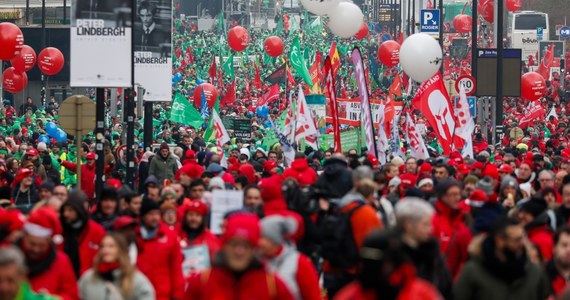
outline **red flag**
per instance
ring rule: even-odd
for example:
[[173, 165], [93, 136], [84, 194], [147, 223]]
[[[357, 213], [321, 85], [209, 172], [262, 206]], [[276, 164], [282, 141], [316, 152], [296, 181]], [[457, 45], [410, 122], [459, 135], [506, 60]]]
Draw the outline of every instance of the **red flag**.
[[184, 58], [185, 61], [187, 65], [190, 64], [194, 63], [194, 61], [190, 47], [187, 47], [186, 50], [186, 54]]
[[232, 83], [228, 88], [226, 92], [226, 93], [222, 99], [220, 104], [233, 104], [236, 100], [235, 85], [236, 81], [235, 78], [232, 82]]
[[335, 86], [333, 69], [330, 57], [327, 57], [325, 61], [324, 73], [325, 79], [325, 92], [330, 100], [329, 105], [331, 111], [332, 123], [334, 138], [334, 146], [333, 148], [335, 153], [341, 153], [342, 151], [340, 134], [339, 121], [336, 97], [335, 90]]
[[216, 71], [217, 67], [216, 64], [215, 57], [214, 57], [211, 65], [208, 71], [208, 72], [210, 76], [211, 83], [213, 83], [216, 76]]
[[253, 87], [259, 90], [261, 90], [263, 86], [260, 76], [260, 74], [258, 66], [255, 64], [254, 63], [255, 77], [253, 83]]
[[258, 99], [257, 105], [258, 107], [266, 105], [279, 98], [279, 84], [275, 84], [270, 88], [268, 92]]
[[175, 50], [175, 54], [178, 59], [180, 59], [181, 55], [182, 55], [182, 51], [181, 48], [176, 48]]
[[333, 42], [329, 51], [329, 56], [331, 60], [331, 65], [333, 69], [333, 74], [336, 74], [341, 65], [340, 58], [335, 42]]
[[430, 0], [427, 1], [426, 9], [432, 9], [434, 8], [433, 4], [434, 3]]
[[541, 74], [545, 80], [549, 80], [550, 78], [550, 70], [553, 64], [553, 59], [554, 45], [555, 44], [551, 43], [543, 58], [542, 59], [538, 68], [537, 73]]
[[[402, 97], [402, 83], [401, 78], [398, 73], [394, 78], [394, 79], [389, 89], [387, 97], [385, 101], [385, 120], [386, 128], [390, 130], [395, 114], [394, 96]], [[389, 130], [386, 131], [390, 132]]]
[[315, 59], [315, 61], [311, 67], [309, 71], [313, 85], [313, 87], [316, 87], [320, 91], [319, 84], [322, 79], [321, 67], [322, 63], [322, 55], [320, 51], [317, 51]]
[[422, 113], [428, 121], [437, 135], [445, 155], [451, 154], [451, 147], [453, 143], [454, 137], [455, 121], [452, 104], [443, 82], [441, 74], [438, 71], [434, 76], [426, 81], [421, 85], [412, 101], [412, 105]]
[[283, 23], [284, 29], [285, 31], [289, 31], [290, 25], [289, 19], [287, 15], [285, 14], [283, 14]]
[[289, 70], [288, 66], [287, 69], [287, 73], [288, 83], [293, 86], [295, 85], [295, 81], [290, 71]]
[[533, 121], [538, 118], [546, 115], [546, 110], [540, 105], [539, 101], [531, 101], [525, 110], [524, 116], [520, 119], [519, 128], [523, 129], [527, 128], [532, 122]]
[[248, 78], [246, 74], [245, 77], [246, 75], [245, 80], [245, 90], [248, 94], [251, 91], [250, 86], [249, 78]]

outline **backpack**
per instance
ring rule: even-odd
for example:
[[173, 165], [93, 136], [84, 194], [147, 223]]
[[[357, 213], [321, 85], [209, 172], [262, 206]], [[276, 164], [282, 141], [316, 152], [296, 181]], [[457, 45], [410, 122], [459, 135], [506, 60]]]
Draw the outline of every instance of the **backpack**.
[[330, 263], [333, 268], [341, 269], [345, 270], [357, 266], [360, 259], [359, 250], [354, 239], [353, 234], [352, 225], [350, 220], [353, 213], [365, 204], [359, 200], [357, 205], [345, 213], [339, 208], [332, 214], [325, 217], [322, 223], [322, 241], [321, 256]]

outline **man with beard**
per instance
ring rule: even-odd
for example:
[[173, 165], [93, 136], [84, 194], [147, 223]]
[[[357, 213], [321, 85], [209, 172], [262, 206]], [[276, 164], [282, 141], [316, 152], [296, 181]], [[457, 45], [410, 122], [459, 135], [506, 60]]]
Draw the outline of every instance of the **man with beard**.
[[441, 253], [438, 242], [432, 235], [432, 220], [434, 212], [434, 208], [427, 202], [418, 198], [404, 198], [403, 201], [398, 202], [395, 208], [398, 227], [401, 231], [404, 251], [408, 254], [412, 262], [416, 268], [417, 276], [433, 284], [439, 291], [445, 299], [451, 299], [452, 287], [452, 279], [451, 274]]
[[89, 219], [89, 215], [86, 207], [88, 200], [86, 195], [81, 191], [76, 190], [71, 192], [66, 202], [61, 206], [60, 213], [60, 219], [63, 230], [64, 241], [63, 246], [64, 251], [70, 259], [76, 276], [79, 278], [81, 274], [91, 268], [99, 247], [100, 242], [105, 235], [105, 229], [100, 225]]
[[552, 289], [555, 295], [562, 293], [565, 289], [567, 285], [567, 280], [570, 276], [570, 227], [566, 226], [563, 226], [556, 231], [554, 238], [554, 244], [555, 242], [553, 259], [546, 264], [546, 271], [549, 278]]
[[156, 292], [156, 299], [161, 300], [182, 299], [184, 284], [182, 272], [182, 252], [175, 232], [169, 229], [167, 225], [161, 222], [161, 217], [159, 204], [151, 199], [145, 198], [143, 201], [140, 212], [140, 226], [137, 231], [137, 244], [138, 248], [137, 263], [137, 267], [149, 280], [152, 284]]
[[[193, 200], [182, 205], [179, 209], [182, 213], [182, 217], [179, 235], [180, 245], [183, 251], [187, 248], [202, 246], [205, 246], [210, 256], [210, 263], [215, 257], [215, 255], [221, 247], [221, 242], [210, 230], [206, 228], [206, 217], [208, 214], [208, 208], [206, 204], [198, 200]], [[189, 274], [185, 274], [187, 277]]]
[[498, 300], [511, 299], [526, 300], [547, 299], [550, 295], [550, 288], [548, 279], [540, 267], [530, 262], [526, 255], [524, 231], [523, 226], [514, 220], [501, 218], [494, 226], [488, 236], [483, 239], [474, 241], [470, 248], [471, 252], [471, 259], [463, 268], [453, 288], [454, 299], [467, 300]]
[[58, 250], [54, 241], [60, 239], [61, 227], [56, 212], [49, 208], [40, 208], [31, 213], [24, 227], [24, 234], [22, 239], [17, 242], [17, 246], [21, 249], [25, 256], [28, 273], [28, 280], [32, 289], [36, 292], [48, 293], [59, 297], [64, 300], [74, 300], [79, 299], [78, 294], [77, 278], [73, 272], [73, 268], [69, 259], [63, 252]]
[[178, 166], [175, 158], [171, 154], [170, 149], [167, 143], [163, 142], [160, 146], [159, 155], [157, 155], [151, 160], [149, 168], [149, 176], [153, 174], [156, 178], [159, 186], [163, 186], [165, 178], [172, 181], [178, 169]]

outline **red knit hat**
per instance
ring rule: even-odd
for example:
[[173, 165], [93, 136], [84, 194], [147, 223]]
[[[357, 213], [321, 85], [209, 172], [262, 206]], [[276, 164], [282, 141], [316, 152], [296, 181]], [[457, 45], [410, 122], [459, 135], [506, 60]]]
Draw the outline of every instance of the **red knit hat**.
[[419, 172], [420, 174], [425, 173], [432, 173], [432, 165], [430, 163], [426, 162], [425, 162], [421, 164], [419, 168]]
[[482, 175], [482, 177], [488, 176], [496, 180], [500, 179], [499, 178], [499, 174], [496, 165], [492, 164], [487, 164], [484, 169], [481, 175]]
[[194, 151], [190, 149], [186, 151], [185, 155], [186, 159], [195, 159], [195, 155], [196, 155]]
[[272, 174], [274, 174], [275, 173], [271, 171], [279, 166], [277, 164], [275, 161], [271, 160], [268, 160], [263, 163], [263, 167], [266, 172]]
[[185, 215], [189, 212], [195, 212], [202, 216], [206, 216], [208, 213], [208, 209], [207, 205], [203, 202], [199, 200], [192, 200], [184, 204], [183, 209], [184, 207], [184, 215]]
[[402, 188], [409, 189], [415, 186], [416, 184], [417, 178], [418, 177], [412, 174], [406, 173], [407, 174], [402, 174], [399, 176], [401, 181], [400, 185]]
[[107, 184], [114, 188], [118, 190], [118, 189], [122, 188], [122, 183], [119, 179], [113, 178], [109, 178], [111, 179], [107, 180]]
[[450, 160], [454, 160], [457, 164], [462, 164], [463, 162], [463, 157], [462, 157], [460, 152], [458, 151], [454, 151], [450, 153]]
[[27, 155], [30, 156], [35, 156], [39, 155], [38, 149], [37, 151], [35, 148], [31, 148], [27, 151]]
[[7, 226], [8, 232], [13, 232], [22, 229], [24, 225], [26, 220], [23, 214], [19, 210], [15, 209], [9, 210], [5, 210], [0, 208], [0, 227]]
[[503, 173], [512, 174], [513, 172], [513, 167], [508, 164], [502, 164], [498, 170], [499, 173]]
[[462, 163], [463, 164], [459, 164], [456, 168], [458, 172], [464, 175], [465, 175], [469, 174], [470, 170], [468, 166]]
[[95, 160], [96, 156], [94, 152], [91, 152], [87, 154], [86, 157], [87, 160]]
[[477, 161], [475, 162], [471, 165], [472, 170], [473, 169], [476, 169], [483, 170], [485, 166], [482, 162], [478, 161]]
[[256, 182], [255, 170], [253, 166], [250, 164], [244, 164], [240, 166], [238, 170], [240, 174], [244, 176], [248, 179], [248, 183], [251, 184], [255, 184]]
[[186, 164], [181, 167], [178, 172], [180, 174], [184, 174], [188, 176], [193, 179], [200, 178], [200, 177], [204, 171], [203, 167], [197, 164]]
[[282, 186], [283, 178], [279, 175], [274, 175], [264, 179], [259, 182], [259, 186], [261, 190], [261, 194], [263, 201], [269, 201], [273, 199], [283, 199]]
[[224, 172], [221, 177], [224, 182], [224, 183], [228, 183], [232, 185], [233, 187], [235, 184], [235, 180], [233, 176], [228, 172]]
[[228, 217], [227, 222], [226, 229], [222, 236], [222, 242], [226, 243], [232, 239], [243, 239], [249, 242], [253, 246], [257, 246], [260, 238], [260, 231], [259, 220], [257, 216], [253, 214], [238, 214]]
[[534, 168], [534, 164], [532, 160], [525, 160], [519, 165], [525, 164], [529, 166], [532, 171]]
[[56, 236], [60, 236], [58, 237], [61, 238], [62, 228], [58, 217], [56, 212], [52, 208], [46, 207], [41, 207], [30, 214], [28, 219], [23, 228], [25, 232], [33, 236], [38, 237], [50, 237], [54, 238], [54, 242], [58, 243], [57, 242]]

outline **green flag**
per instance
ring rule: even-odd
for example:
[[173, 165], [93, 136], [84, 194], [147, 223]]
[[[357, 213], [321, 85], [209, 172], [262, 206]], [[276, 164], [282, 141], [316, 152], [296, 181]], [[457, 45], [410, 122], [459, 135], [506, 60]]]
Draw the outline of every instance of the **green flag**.
[[289, 58], [291, 64], [296, 71], [296, 75], [302, 78], [306, 84], [312, 87], [313, 85], [310, 74], [303, 58], [303, 54], [301, 53], [300, 46], [299, 37], [296, 37], [290, 47]]
[[290, 34], [294, 34], [296, 32], [300, 30], [300, 26], [295, 17], [291, 17], [290, 20], [290, 24], [289, 31], [290, 29]]
[[176, 93], [173, 101], [169, 120], [173, 122], [191, 126], [195, 128], [200, 128], [204, 122], [204, 121], [200, 114], [193, 106], [189, 101], [180, 94]]
[[217, 26], [217, 30], [220, 32], [225, 32], [224, 12], [222, 12], [219, 14], [219, 18]]
[[282, 15], [279, 15], [278, 17], [278, 21], [276, 26], [274, 30], [275, 30], [276, 35], [278, 36], [282, 34], [284, 30], [283, 18]]
[[[208, 142], [214, 139], [215, 139], [213, 124], [213, 118], [210, 118], [205, 132], [204, 133], [203, 137], [205, 142]], [[213, 109], [217, 112], [219, 113], [220, 109], [220, 100], [218, 97], [217, 101], [216, 101]]]
[[223, 67], [224, 72], [225, 76], [229, 76], [230, 80], [232, 80], [235, 78], [234, 67], [233, 60], [234, 62], [234, 57], [233, 52], [228, 59], [224, 62]]
[[315, 20], [312, 21], [309, 26], [311, 31], [315, 30], [316, 31], [322, 31], [322, 26], [321, 17], [316, 17]]

